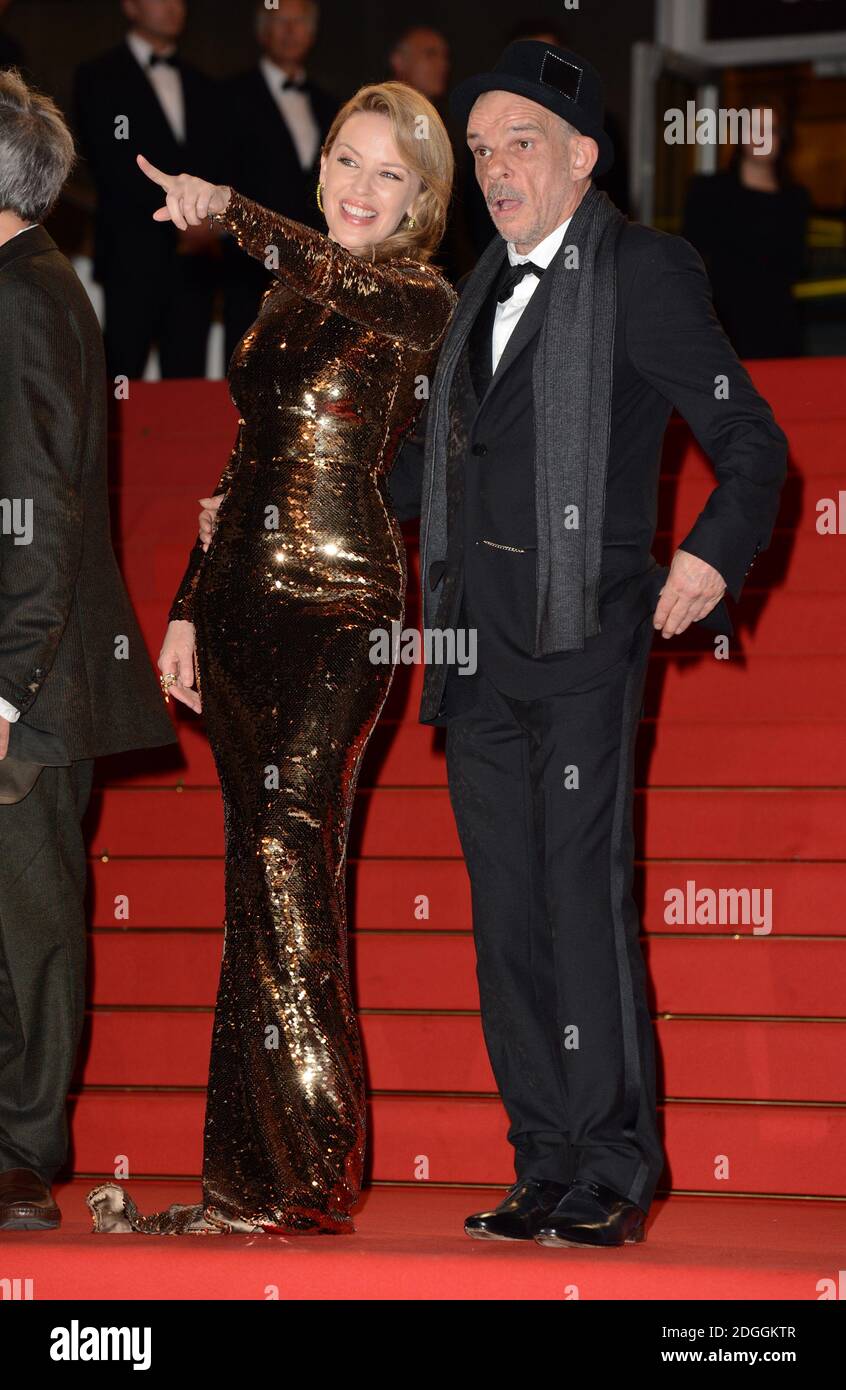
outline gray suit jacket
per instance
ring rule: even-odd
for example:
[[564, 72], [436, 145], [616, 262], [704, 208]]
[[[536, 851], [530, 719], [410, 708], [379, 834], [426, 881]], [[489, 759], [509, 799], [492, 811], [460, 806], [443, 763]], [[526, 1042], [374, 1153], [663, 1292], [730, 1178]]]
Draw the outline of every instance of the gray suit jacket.
[[52, 762], [64, 751], [70, 761], [177, 742], [112, 549], [107, 492], [105, 363], [100, 329], [90, 301], [78, 277], [44, 228], [38, 225], [0, 246], [0, 318], [3, 340], [0, 356], [0, 696], [22, 713], [14, 741], [22, 758], [52, 747]]

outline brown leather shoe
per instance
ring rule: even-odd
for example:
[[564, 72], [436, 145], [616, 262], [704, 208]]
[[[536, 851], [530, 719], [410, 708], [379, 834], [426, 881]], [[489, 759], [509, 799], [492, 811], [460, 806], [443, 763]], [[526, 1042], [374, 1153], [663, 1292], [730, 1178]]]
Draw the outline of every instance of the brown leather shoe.
[[53, 1199], [50, 1187], [33, 1170], [18, 1168], [0, 1173], [0, 1230], [52, 1229], [60, 1225], [61, 1213]]

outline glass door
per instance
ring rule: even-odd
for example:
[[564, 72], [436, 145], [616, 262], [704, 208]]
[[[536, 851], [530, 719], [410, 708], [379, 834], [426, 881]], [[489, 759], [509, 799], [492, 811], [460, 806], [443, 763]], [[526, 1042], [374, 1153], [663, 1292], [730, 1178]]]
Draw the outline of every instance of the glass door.
[[720, 88], [718, 70], [706, 63], [657, 44], [637, 43], [633, 52], [632, 116], [631, 122], [632, 140], [630, 190], [632, 215], [642, 222], [672, 232], [680, 231], [687, 184], [692, 174], [713, 172], [717, 168], [718, 149], [716, 145], [672, 142], [671, 136], [679, 131], [676, 113], [682, 113], [686, 130], [695, 127], [695, 113], [705, 109], [716, 111], [719, 106]]

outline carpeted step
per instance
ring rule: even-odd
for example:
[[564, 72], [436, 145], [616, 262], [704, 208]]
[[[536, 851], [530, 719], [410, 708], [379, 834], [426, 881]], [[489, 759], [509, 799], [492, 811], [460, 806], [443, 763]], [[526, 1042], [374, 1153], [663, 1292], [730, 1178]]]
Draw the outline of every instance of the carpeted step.
[[[662, 720], [704, 721], [722, 725], [728, 716], [732, 722], [761, 721], [836, 721], [842, 714], [842, 692], [846, 685], [846, 657], [836, 650], [828, 655], [807, 655], [790, 652], [747, 659], [729, 649], [728, 659], [721, 659], [708, 650], [665, 658], [661, 655], [669, 646], [669, 642], [656, 634], [647, 679], [645, 709], [647, 717], [660, 716]], [[424, 674], [422, 665], [399, 665], [382, 716], [383, 720], [418, 722]]]
[[[658, 1112], [663, 1141], [670, 1158], [662, 1186], [688, 1192], [793, 1194], [803, 1196], [846, 1196], [846, 1107], [818, 1106], [664, 1103]], [[499, 1100], [491, 1097], [376, 1096], [370, 1106], [368, 1176], [377, 1181], [410, 1182], [424, 1178], [430, 1182], [510, 1184], [513, 1180], [513, 1151], [506, 1141], [507, 1118]], [[203, 1092], [116, 1091], [88, 1091], [72, 1099], [73, 1171], [91, 1174], [112, 1174], [121, 1156], [128, 1158], [130, 1175], [171, 1174], [198, 1176], [202, 1167]]]
[[[646, 863], [636, 863], [635, 886], [638, 901], [644, 904], [644, 927], [651, 934], [710, 934], [716, 930], [687, 920], [687, 892], [701, 890], [715, 894], [745, 890], [751, 895], [772, 889], [773, 935], [838, 936], [843, 934], [842, 904], [846, 898], [846, 862], [653, 861]], [[91, 921], [98, 927], [163, 928], [220, 928], [224, 917], [223, 859], [133, 858], [90, 861]], [[463, 860], [454, 858], [352, 860], [349, 865], [348, 900], [351, 922], [364, 929], [383, 931], [469, 931], [471, 927], [469, 882]], [[680, 914], [669, 909], [680, 896], [685, 910]]]
[[[834, 1102], [846, 1103], [846, 1075], [842, 1066], [844, 1021], [676, 1018], [657, 1022], [662, 1078], [658, 1091], [669, 1097]], [[371, 1089], [393, 1091], [496, 1092], [477, 1014], [428, 1010], [385, 1012], [363, 1010], [360, 1018]], [[93, 1012], [77, 1079], [92, 1086], [192, 1087], [206, 1084], [212, 1021], [212, 1009], [100, 1009]]]
[[[846, 734], [842, 721], [725, 723], [715, 741], [713, 722], [674, 722], [645, 720], [639, 738], [637, 757], [637, 786], [697, 785], [732, 786], [788, 785], [793, 786], [846, 785]], [[444, 786], [447, 782], [443, 732], [407, 720], [400, 724], [382, 719], [374, 732], [362, 765], [359, 786]], [[178, 719], [181, 748], [101, 760], [96, 771], [97, 786], [107, 787], [210, 787], [219, 785], [214, 759], [201, 721], [188, 717]]]
[[[769, 934], [753, 937], [753, 931], [767, 931], [766, 912], [746, 912], [747, 922], [728, 920], [744, 916], [740, 902], [736, 914], [724, 909], [722, 924], [700, 929], [713, 937], [651, 937], [643, 941], [655, 1013], [668, 1014], [841, 1018], [845, 1014], [842, 982], [846, 975], [846, 937], [813, 940]], [[211, 1008], [215, 1003], [223, 942], [223, 930], [159, 931], [114, 928], [92, 933], [89, 999], [95, 1007]], [[360, 930], [351, 933], [350, 952], [356, 1000], [362, 1009], [479, 1010], [474, 943], [470, 932], [383, 932]]]
[[[641, 849], [646, 858], [719, 858], [752, 859], [793, 858], [836, 859], [842, 857], [846, 789], [773, 789], [653, 788], [635, 798]], [[91, 813], [93, 854], [132, 855], [143, 845], [145, 856], [162, 857], [177, 851], [180, 857], [220, 856], [223, 846], [222, 805], [217, 790], [110, 790], [93, 793]], [[442, 857], [461, 853], [446, 788], [381, 788], [358, 794], [350, 841], [350, 854], [366, 857]]]

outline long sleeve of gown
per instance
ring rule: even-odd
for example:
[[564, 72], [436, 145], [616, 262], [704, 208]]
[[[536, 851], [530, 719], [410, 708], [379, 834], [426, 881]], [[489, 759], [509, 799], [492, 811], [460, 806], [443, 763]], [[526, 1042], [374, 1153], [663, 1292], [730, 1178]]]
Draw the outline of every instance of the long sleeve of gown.
[[[193, 601], [197, 583], [201, 573], [206, 553], [198, 536], [190, 552], [186, 570], [169, 612], [169, 621], [192, 621]], [[241, 419], [235, 444], [229, 459], [219, 479], [213, 496], [226, 493], [231, 483], [236, 468], [240, 460], [245, 426]]]
[[225, 213], [211, 215], [210, 222], [232, 234], [243, 250], [265, 264], [266, 268], [303, 297], [324, 304], [346, 318], [424, 351], [436, 347], [443, 337], [458, 296], [438, 269], [405, 256], [374, 263], [353, 253], [320, 232], [269, 210], [233, 190]]

